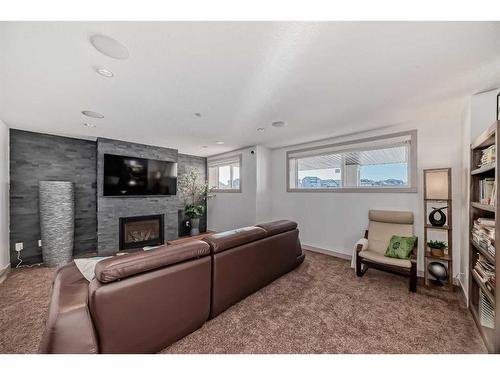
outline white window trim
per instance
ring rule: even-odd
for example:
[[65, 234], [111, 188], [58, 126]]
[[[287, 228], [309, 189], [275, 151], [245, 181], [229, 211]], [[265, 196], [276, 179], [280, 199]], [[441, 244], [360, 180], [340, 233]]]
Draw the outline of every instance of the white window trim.
[[[212, 192], [217, 193], [242, 193], [242, 154], [227, 155], [229, 156], [215, 158], [211, 158], [207, 160], [207, 172], [208, 180], [210, 179], [209, 170], [211, 166], [210, 164], [223, 164], [227, 161], [229, 165], [233, 161], [238, 160], [240, 170], [239, 185], [239, 189], [223, 189], [215, 188], [211, 189]], [[231, 167], [230, 171], [231, 175], [230, 176], [231, 182], [233, 179], [233, 170]], [[218, 180], [218, 174], [217, 176], [217, 182]], [[216, 165], [211, 165], [214, 166]]]
[[[311, 192], [324, 193], [350, 193], [354, 192], [387, 193], [418, 193], [417, 168], [417, 129], [412, 130], [355, 140], [300, 149], [292, 150], [286, 152], [286, 191], [289, 192], [307, 193]], [[409, 176], [409, 185], [405, 187], [351, 187], [329, 188], [290, 188], [290, 155], [302, 152], [318, 151], [319, 154], [321, 150], [334, 149], [340, 149], [344, 146], [354, 145], [358, 144], [383, 140], [388, 140], [405, 136], [410, 136], [410, 148], [408, 164]], [[294, 174], [298, 174], [297, 169]]]

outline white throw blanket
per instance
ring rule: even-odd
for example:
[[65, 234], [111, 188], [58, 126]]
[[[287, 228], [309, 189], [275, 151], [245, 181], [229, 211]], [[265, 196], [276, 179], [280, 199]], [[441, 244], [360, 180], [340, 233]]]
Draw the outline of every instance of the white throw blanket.
[[351, 268], [355, 268], [356, 266], [356, 251], [358, 244], [361, 244], [362, 246], [362, 250], [366, 250], [368, 247], [368, 241], [366, 238], [362, 238], [356, 243], [353, 250], [353, 254], [351, 262]]
[[74, 260], [75, 264], [78, 269], [82, 274], [89, 282], [92, 281], [95, 277], [95, 267], [98, 262], [105, 259], [110, 258], [111, 257], [94, 257], [92, 258], [84, 258], [76, 259]]

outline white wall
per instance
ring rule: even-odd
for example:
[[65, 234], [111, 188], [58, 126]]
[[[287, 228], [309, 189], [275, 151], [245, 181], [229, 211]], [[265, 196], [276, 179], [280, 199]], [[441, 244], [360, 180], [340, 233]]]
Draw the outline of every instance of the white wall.
[[263, 146], [253, 146], [244, 149], [215, 156], [215, 158], [228, 157], [238, 154], [242, 154], [241, 175], [241, 193], [215, 193], [215, 197], [209, 200], [207, 216], [209, 230], [219, 231], [228, 230], [253, 225], [267, 221], [272, 217], [271, 204], [271, 184], [272, 180], [271, 167], [271, 151], [267, 148]]
[[470, 191], [469, 187], [470, 183], [470, 155], [471, 133], [471, 100], [469, 100], [463, 111], [461, 124], [462, 126], [462, 181], [461, 203], [462, 211], [461, 224], [464, 229], [461, 234], [461, 255], [460, 253], [461, 262], [460, 275], [459, 280], [465, 295], [468, 299], [468, 280], [469, 274], [468, 270], [469, 258], [469, 211]]
[[0, 275], [4, 269], [8, 268], [10, 263], [9, 250], [9, 213], [8, 215], [9, 203], [9, 131], [7, 126], [0, 120], [0, 198]]
[[[294, 148], [294, 146], [272, 151], [272, 215], [274, 219], [285, 218], [299, 222], [302, 244], [351, 255], [355, 243], [363, 234], [368, 222], [367, 217], [369, 209], [407, 210], [414, 211], [418, 238], [423, 239], [423, 223], [422, 170], [429, 168], [452, 167], [453, 219], [454, 275], [460, 271], [460, 251], [461, 215], [462, 145], [461, 110], [464, 102], [455, 102], [409, 123], [384, 131], [365, 133], [369, 136], [405, 130], [418, 129], [418, 147], [417, 165], [418, 169], [418, 193], [344, 193], [340, 192], [316, 193], [286, 193], [286, 151]], [[300, 146], [305, 147], [351, 139], [362, 138], [366, 135], [358, 135], [354, 137], [345, 137], [325, 142], [318, 142]], [[421, 240], [419, 252], [419, 270], [423, 271], [423, 245]]]
[[[354, 136], [339, 137], [335, 139], [271, 150], [258, 146], [227, 154], [242, 153], [242, 193], [219, 193], [209, 201], [208, 214], [208, 228], [217, 231], [232, 229], [274, 219], [288, 219], [298, 221], [303, 244], [351, 256], [355, 243], [362, 235], [368, 224], [367, 215], [369, 209], [411, 210], [415, 213], [416, 233], [419, 237], [419, 272], [423, 273], [423, 169], [452, 167], [452, 172], [454, 276], [459, 278], [463, 286], [467, 285], [466, 277], [468, 250], [468, 165], [472, 110], [469, 101], [454, 100], [426, 112], [411, 121], [391, 128]], [[286, 151], [293, 149], [373, 136], [417, 128], [418, 147], [417, 151], [418, 193], [286, 193]]]
[[474, 95], [471, 97], [470, 110], [471, 111], [470, 118], [470, 134], [471, 140], [476, 139], [479, 135], [496, 121], [496, 106], [497, 96], [500, 91], [500, 89], [495, 89], [489, 91]]
[[257, 163], [256, 167], [257, 169], [256, 176], [257, 180], [256, 191], [256, 216], [255, 223], [262, 223], [270, 220], [272, 216], [272, 202], [271, 197], [272, 185], [272, 155], [271, 150], [263, 146], [256, 146]]
[[[230, 193], [215, 193], [215, 197], [208, 200], [207, 222], [209, 230], [220, 231], [228, 230], [247, 226], [254, 225], [256, 220], [256, 202], [257, 180], [257, 166], [256, 147], [249, 147], [244, 149], [216, 156], [217, 158], [241, 154], [242, 158], [240, 174], [241, 182], [241, 193], [232, 192]], [[254, 154], [250, 153], [254, 150]]]

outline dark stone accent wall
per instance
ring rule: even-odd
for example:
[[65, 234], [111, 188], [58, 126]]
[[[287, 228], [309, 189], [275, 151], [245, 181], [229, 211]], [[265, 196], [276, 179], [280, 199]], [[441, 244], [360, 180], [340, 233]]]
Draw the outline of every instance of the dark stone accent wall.
[[92, 141], [56, 136], [11, 129], [10, 134], [10, 252], [11, 262], [14, 267], [17, 263], [15, 248], [15, 242], [23, 242], [24, 248], [21, 254], [24, 264], [37, 263], [42, 261], [41, 248], [38, 247], [38, 241], [41, 237], [40, 232], [38, 190], [38, 180], [53, 180], [70, 181], [74, 183], [75, 193], [75, 226], [74, 255], [95, 251], [97, 243], [96, 226], [96, 143]]
[[[178, 161], [178, 177], [192, 168], [197, 169], [204, 180], [207, 176], [206, 158], [182, 154], [178, 154], [176, 150], [99, 138], [98, 142], [11, 129], [10, 134], [10, 250], [11, 262], [14, 267], [18, 263], [15, 242], [23, 242], [24, 248], [22, 252], [23, 265], [42, 262], [42, 253], [37, 241], [41, 238], [40, 231], [38, 193], [38, 180], [53, 180], [70, 181], [75, 184], [75, 226], [74, 255], [96, 252], [99, 248], [98, 237], [102, 246], [102, 253], [112, 253], [118, 251], [118, 218], [126, 216], [151, 215], [158, 213], [165, 213], [165, 236], [166, 240], [189, 234], [189, 227], [184, 226], [183, 201], [181, 195], [168, 197], [106, 198], [102, 196], [102, 169], [98, 179], [97, 159], [99, 154], [101, 166], [104, 153], [127, 155], [155, 159]], [[200, 221], [200, 231], [206, 231], [206, 214]], [[101, 221], [98, 226], [98, 215]], [[101, 150], [98, 154], [98, 144]]]
[[104, 153], [144, 158], [178, 162], [178, 150], [113, 140], [100, 138], [97, 141], [97, 175], [98, 195], [97, 223], [98, 253], [104, 255], [115, 254], [119, 249], [119, 218], [124, 217], [161, 214], [165, 214], [164, 226], [165, 240], [178, 238], [178, 213], [179, 201], [178, 196], [171, 196], [161, 197], [157, 196], [145, 197], [103, 197], [103, 191]]
[[[183, 154], [178, 154], [178, 174], [179, 178], [186, 173], [191, 169], [193, 169], [197, 171], [202, 179], [203, 180], [207, 180], [207, 162], [206, 158]], [[187, 219], [185, 218], [183, 213], [184, 209], [184, 200], [183, 196], [179, 192], [178, 209], [179, 223], [179, 227], [178, 236], [184, 236], [189, 235], [190, 229], [186, 224]], [[207, 228], [207, 217], [206, 210], [204, 216], [200, 220], [200, 231], [205, 232]]]

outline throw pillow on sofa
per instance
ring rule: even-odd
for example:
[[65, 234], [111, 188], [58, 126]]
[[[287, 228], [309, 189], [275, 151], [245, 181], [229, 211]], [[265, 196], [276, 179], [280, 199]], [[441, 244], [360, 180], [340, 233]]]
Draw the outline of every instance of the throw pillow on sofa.
[[416, 236], [406, 237], [393, 235], [390, 240], [389, 245], [385, 253], [385, 256], [393, 258], [408, 259], [415, 244], [417, 238]]

